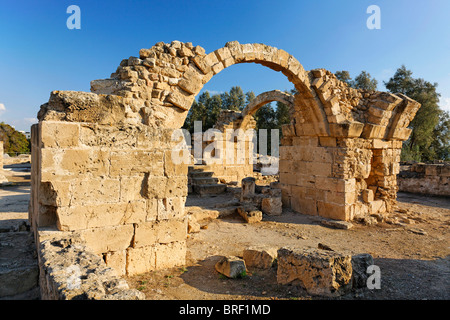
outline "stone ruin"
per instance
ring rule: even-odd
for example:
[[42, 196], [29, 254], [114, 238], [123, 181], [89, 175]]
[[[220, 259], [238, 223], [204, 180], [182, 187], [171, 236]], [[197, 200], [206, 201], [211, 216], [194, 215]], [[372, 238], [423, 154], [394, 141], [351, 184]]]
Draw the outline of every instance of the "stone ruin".
[[[256, 63], [283, 73], [299, 92], [294, 97], [277, 91], [261, 95], [241, 114], [230, 113], [217, 125], [217, 129], [254, 127], [252, 116], [260, 106], [270, 101], [281, 101], [291, 107], [291, 123], [283, 126], [279, 162], [281, 198], [283, 206], [300, 213], [347, 221], [375, 213], [389, 211], [395, 203], [401, 146], [411, 132], [407, 127], [421, 105], [404, 95], [353, 89], [337, 79], [333, 73], [323, 69], [305, 70], [295, 58], [283, 50], [261, 44], [241, 44], [234, 41], [208, 54], [200, 46], [174, 41], [169, 44], [160, 42], [149, 49], [141, 49], [138, 57], [125, 58], [110, 78], [91, 81], [91, 92], [53, 91], [48, 102], [42, 105], [38, 115], [39, 123], [32, 127], [32, 190], [29, 218], [38, 248], [44, 250], [48, 244], [67, 239], [81, 244], [101, 258], [120, 275], [131, 275], [185, 264], [187, 223], [184, 207], [188, 191], [188, 164], [175, 164], [171, 152], [179, 142], [172, 139], [173, 132], [182, 126], [196, 95], [213, 76], [233, 64]], [[239, 180], [250, 174], [253, 168], [247, 163], [230, 167], [226, 163], [215, 167], [218, 176]], [[48, 269], [41, 263], [41, 285], [48, 285]]]

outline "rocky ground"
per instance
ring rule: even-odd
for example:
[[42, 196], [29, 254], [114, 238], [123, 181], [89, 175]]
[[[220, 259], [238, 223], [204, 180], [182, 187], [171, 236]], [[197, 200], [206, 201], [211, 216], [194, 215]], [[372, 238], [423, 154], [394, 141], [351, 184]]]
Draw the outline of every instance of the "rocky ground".
[[[144, 292], [148, 299], [314, 299], [322, 298], [309, 296], [300, 288], [293, 286], [283, 286], [276, 283], [276, 266], [269, 270], [250, 270], [245, 278], [237, 279], [229, 279], [218, 273], [213, 266], [223, 256], [235, 255], [242, 257], [243, 249], [256, 245], [263, 245], [279, 247], [288, 246], [317, 248], [320, 242], [336, 251], [348, 254], [370, 253], [374, 258], [374, 263], [381, 269], [381, 289], [367, 289], [354, 291], [337, 299], [450, 299], [450, 277], [449, 233], [450, 199], [398, 193], [398, 209], [387, 217], [387, 221], [370, 225], [355, 223], [351, 229], [347, 230], [336, 229], [322, 224], [319, 219], [285, 210], [282, 216], [274, 217], [264, 216], [263, 221], [251, 224], [246, 223], [237, 215], [232, 215], [222, 218], [204, 222], [199, 233], [190, 234], [188, 241], [187, 266], [149, 273], [127, 278], [130, 285]], [[196, 205], [203, 203], [206, 207], [209, 201], [216, 203], [227, 200], [222, 197], [189, 199], [187, 204]]]

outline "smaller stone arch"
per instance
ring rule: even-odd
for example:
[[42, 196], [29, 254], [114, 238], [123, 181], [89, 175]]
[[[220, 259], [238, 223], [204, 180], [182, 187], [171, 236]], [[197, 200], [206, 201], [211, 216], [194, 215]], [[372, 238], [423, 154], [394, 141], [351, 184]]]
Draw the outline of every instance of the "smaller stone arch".
[[260, 108], [266, 104], [271, 102], [276, 101], [280, 102], [288, 106], [291, 113], [293, 113], [294, 107], [294, 103], [295, 97], [291, 94], [277, 90], [273, 90], [262, 93], [256, 97], [253, 101], [248, 104], [246, 108], [242, 112], [242, 122], [241, 127], [245, 128], [247, 125], [251, 116], [253, 116]]

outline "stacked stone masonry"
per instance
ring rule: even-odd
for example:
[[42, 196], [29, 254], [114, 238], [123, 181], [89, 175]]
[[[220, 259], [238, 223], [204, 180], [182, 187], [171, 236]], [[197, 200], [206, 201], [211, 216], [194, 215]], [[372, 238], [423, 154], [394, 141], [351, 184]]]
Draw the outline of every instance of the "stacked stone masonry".
[[450, 163], [446, 162], [446, 163], [429, 164], [421, 163], [416, 163], [409, 165], [405, 165], [401, 166], [402, 169], [398, 176], [398, 181], [399, 191], [440, 196], [450, 196]]
[[[228, 42], [224, 47], [207, 54], [202, 47], [176, 41], [169, 44], [158, 43], [149, 49], [141, 49], [138, 56], [123, 60], [109, 79], [91, 81], [91, 92], [53, 91], [48, 102], [42, 105], [38, 114], [39, 124], [32, 127], [32, 199], [30, 209], [30, 221], [37, 237], [41, 228], [52, 227], [75, 234], [94, 252], [121, 274], [134, 274], [183, 264], [185, 260], [187, 227], [184, 206], [187, 194], [187, 164], [174, 164], [171, 151], [178, 142], [172, 140], [172, 134], [183, 125], [191, 104], [204, 85], [216, 74], [233, 64], [256, 63], [283, 73], [299, 92], [294, 97], [283, 95], [291, 107], [291, 123], [282, 128], [279, 166], [283, 205], [299, 212], [342, 220], [350, 220], [368, 214], [389, 210], [395, 201], [397, 189], [396, 178], [402, 141], [408, 138], [410, 131], [407, 126], [421, 105], [403, 95], [352, 89], [341, 82], [331, 72], [321, 69], [306, 71], [294, 57], [283, 50], [261, 44], [241, 44], [236, 41]], [[254, 119], [248, 118], [258, 109], [257, 105], [232, 121], [223, 121], [223, 128], [254, 128]], [[237, 166], [230, 171], [222, 165], [223, 175], [240, 181], [252, 168]], [[249, 141], [244, 150], [251, 150]]]

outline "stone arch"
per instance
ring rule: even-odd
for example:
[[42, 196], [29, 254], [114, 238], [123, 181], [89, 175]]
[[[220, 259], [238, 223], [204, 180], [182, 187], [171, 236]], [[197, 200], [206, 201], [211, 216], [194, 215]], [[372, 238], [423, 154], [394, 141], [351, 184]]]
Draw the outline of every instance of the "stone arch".
[[326, 115], [317, 96], [310, 84], [311, 76], [295, 58], [284, 50], [262, 44], [241, 44], [236, 41], [226, 43], [224, 47], [207, 54], [203, 48], [199, 46], [194, 47], [191, 43], [182, 43], [174, 40], [171, 44], [159, 43], [149, 49], [141, 49], [139, 58], [131, 57], [122, 61], [116, 72], [111, 75], [111, 79], [96, 80], [91, 82], [91, 91], [96, 93], [115, 94], [127, 97], [152, 101], [139, 110], [145, 124], [153, 126], [155, 117], [166, 117], [165, 127], [177, 128], [181, 127], [196, 96], [212, 77], [231, 65], [243, 63], [257, 63], [276, 71], [282, 72], [295, 87], [298, 92], [298, 99], [302, 109], [306, 110], [305, 117], [308, 121], [321, 123], [316, 127], [321, 128], [318, 132], [327, 133]]
[[247, 106], [242, 112], [242, 122], [241, 126], [245, 128], [250, 116], [253, 116], [260, 108], [266, 104], [271, 102], [276, 101], [280, 102], [288, 106], [291, 111], [295, 110], [294, 109], [294, 96], [288, 93], [277, 90], [270, 91], [264, 92], [260, 94], [251, 102]]

